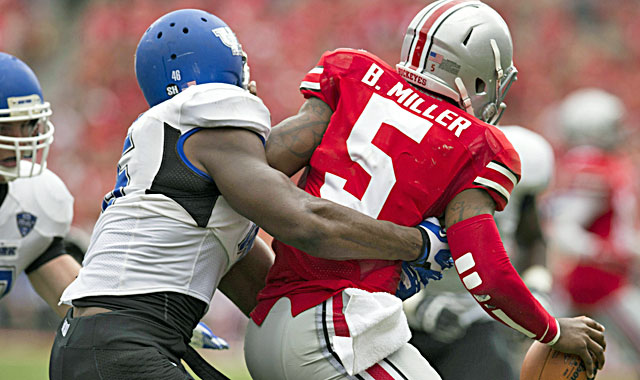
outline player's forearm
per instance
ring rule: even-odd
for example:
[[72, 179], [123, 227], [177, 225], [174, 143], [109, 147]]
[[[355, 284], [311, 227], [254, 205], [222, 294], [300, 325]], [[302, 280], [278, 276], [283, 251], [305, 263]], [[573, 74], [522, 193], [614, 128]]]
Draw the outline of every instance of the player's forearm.
[[364, 259], [401, 260], [410, 261], [416, 259], [422, 251], [422, 236], [416, 228], [400, 226], [386, 221], [380, 221], [332, 202], [309, 196], [303, 212], [300, 216], [302, 222], [298, 226], [295, 231], [285, 230], [274, 235], [278, 239], [316, 257], [335, 260]]
[[[226, 200], [237, 212], [253, 221], [275, 238], [315, 256], [339, 260], [358, 259], [413, 260], [421, 253], [422, 237], [419, 231], [412, 227], [402, 227], [383, 221], [379, 221], [341, 205], [310, 195], [294, 185], [287, 176], [267, 165], [263, 149], [258, 138], [250, 132], [233, 130], [198, 131], [202, 134], [195, 147], [200, 159], [193, 159], [192, 162], [202, 162], [207, 172], [214, 178], [219, 190]], [[190, 138], [185, 145], [185, 151], [188, 147]]]
[[447, 232], [450, 249], [458, 273], [465, 287], [489, 315], [506, 325], [517, 330], [531, 338], [547, 343], [556, 341], [559, 335], [557, 322], [540, 304], [532, 295], [511, 264], [501, 241], [495, 223], [490, 215], [486, 214], [466, 219], [450, 227]]
[[257, 303], [257, 296], [260, 290], [264, 287], [268, 271], [273, 263], [274, 258], [274, 254], [265, 242], [259, 237], [257, 237], [252, 248], [246, 256], [232, 267], [225, 275], [221, 281], [218, 287], [247, 317]]

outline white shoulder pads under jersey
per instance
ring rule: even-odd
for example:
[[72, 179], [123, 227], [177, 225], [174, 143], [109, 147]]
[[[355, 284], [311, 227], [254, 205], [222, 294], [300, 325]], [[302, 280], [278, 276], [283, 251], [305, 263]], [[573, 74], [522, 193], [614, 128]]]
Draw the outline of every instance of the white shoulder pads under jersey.
[[271, 124], [269, 111], [260, 98], [237, 86], [220, 83], [209, 83], [190, 87], [168, 101], [166, 107], [162, 107], [162, 118], [175, 127], [186, 130], [198, 127], [204, 128], [227, 127], [239, 127], [248, 129], [267, 139], [270, 131]]
[[525, 128], [517, 126], [501, 126], [500, 129], [511, 143], [520, 156], [522, 177], [514, 191], [532, 193], [540, 193], [547, 187], [553, 175], [554, 169], [554, 156], [552, 148], [545, 138], [537, 133]]
[[69, 231], [73, 216], [73, 205], [74, 199], [61, 179], [55, 174], [46, 168], [41, 174], [33, 177], [15, 179], [11, 184], [15, 190], [15, 196], [23, 208], [37, 217], [37, 222], [34, 227], [44, 236], [65, 236]]

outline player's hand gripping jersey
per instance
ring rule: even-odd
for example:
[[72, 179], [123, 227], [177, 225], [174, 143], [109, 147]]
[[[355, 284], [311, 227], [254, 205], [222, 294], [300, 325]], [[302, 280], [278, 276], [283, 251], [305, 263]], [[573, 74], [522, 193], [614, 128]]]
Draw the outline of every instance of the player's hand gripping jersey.
[[[324, 54], [317, 66], [308, 73], [301, 85], [301, 91], [306, 98], [317, 97], [329, 105], [334, 112], [321, 142], [311, 158], [305, 189], [310, 194], [334, 201], [378, 219], [408, 226], [418, 225], [426, 216], [441, 215], [452, 198], [463, 190], [473, 188], [485, 189], [495, 201], [498, 210], [503, 210], [520, 175], [520, 164], [517, 153], [498, 129], [479, 120], [450, 104], [422, 93], [410, 85], [383, 61], [365, 51], [342, 49]], [[282, 296], [290, 297], [294, 316], [347, 288], [358, 288], [373, 292], [395, 293], [400, 275], [400, 262], [379, 260], [332, 261], [313, 257], [275, 240], [276, 259], [252, 316], [257, 325], [263, 321], [273, 304]]]

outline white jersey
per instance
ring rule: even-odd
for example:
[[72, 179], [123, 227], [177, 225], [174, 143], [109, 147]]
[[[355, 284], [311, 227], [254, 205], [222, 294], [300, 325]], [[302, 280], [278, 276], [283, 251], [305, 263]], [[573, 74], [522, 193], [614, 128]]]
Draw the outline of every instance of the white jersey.
[[[25, 270], [39, 257], [44, 253], [56, 237], [64, 237], [69, 231], [73, 215], [73, 198], [60, 178], [50, 170], [46, 169], [39, 176], [19, 178], [9, 182], [5, 199], [0, 205], [0, 299], [9, 292], [18, 274]], [[22, 161], [20, 170], [27, 171], [31, 168], [29, 161]]]
[[222, 276], [250, 248], [258, 228], [247, 219], [235, 212], [220, 194], [212, 178], [189, 162], [183, 151], [184, 143], [188, 137], [202, 128], [235, 127], [251, 130], [266, 142], [270, 129], [270, 114], [260, 99], [237, 86], [217, 83], [211, 83], [191, 87], [172, 98], [155, 106], [139, 117], [129, 129], [120, 161], [115, 189], [104, 198], [103, 211], [96, 224], [79, 276], [63, 293], [60, 302], [69, 303], [75, 299], [91, 296], [145, 294], [155, 292], [178, 292], [209, 303]]

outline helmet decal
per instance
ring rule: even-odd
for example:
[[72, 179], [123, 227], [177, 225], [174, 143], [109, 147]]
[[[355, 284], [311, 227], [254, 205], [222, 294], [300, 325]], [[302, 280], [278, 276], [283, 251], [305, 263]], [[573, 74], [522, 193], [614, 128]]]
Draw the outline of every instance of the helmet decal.
[[414, 39], [415, 44], [412, 44], [412, 49], [409, 50], [409, 56], [406, 60], [411, 62], [411, 68], [416, 69], [421, 71], [425, 69], [426, 60], [424, 55], [431, 50], [433, 34], [438, 28], [441, 22], [445, 19], [453, 12], [461, 6], [467, 6], [471, 2], [464, 0], [454, 0], [452, 1], [439, 1], [434, 3], [423, 10], [426, 11], [421, 18], [423, 20], [416, 25], [415, 30], [420, 32], [415, 34]]
[[212, 30], [213, 34], [221, 40], [224, 45], [228, 46], [231, 50], [233, 55], [242, 55], [242, 49], [240, 44], [237, 39], [236, 35], [233, 32], [229, 27], [221, 27]]

